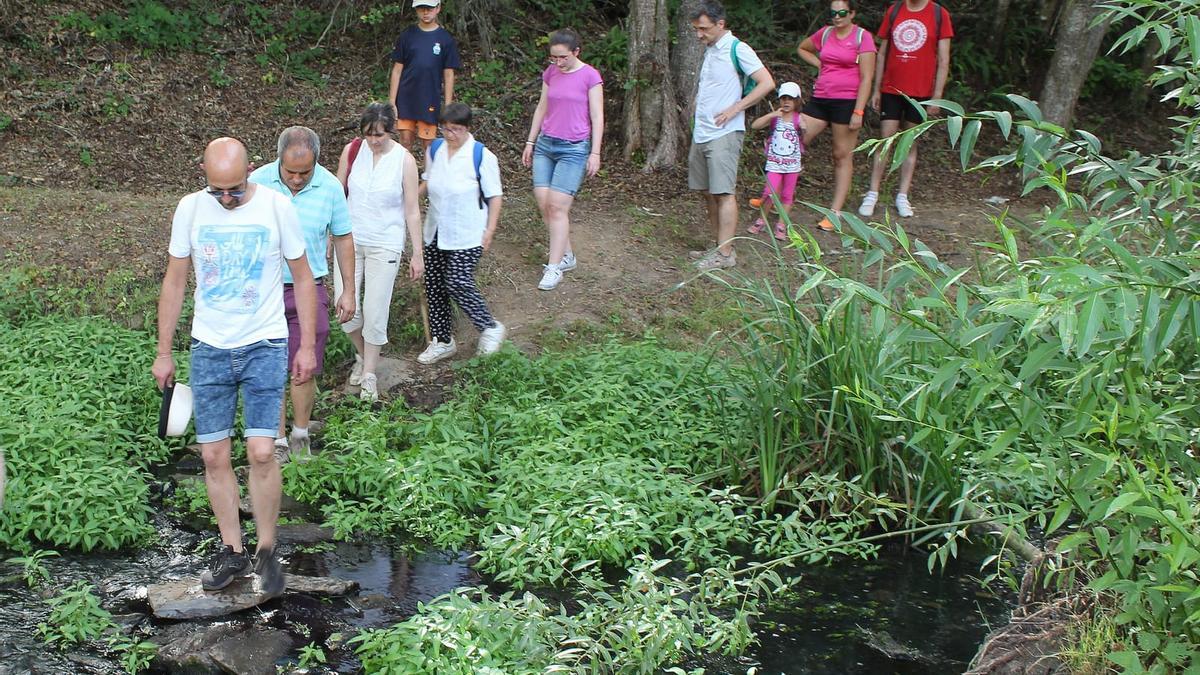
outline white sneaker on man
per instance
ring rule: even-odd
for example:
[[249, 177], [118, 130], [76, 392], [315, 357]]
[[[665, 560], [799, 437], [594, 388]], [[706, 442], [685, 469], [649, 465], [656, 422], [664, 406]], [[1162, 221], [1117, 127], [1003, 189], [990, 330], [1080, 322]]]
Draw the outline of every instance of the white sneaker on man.
[[913, 217], [914, 212], [906, 194], [901, 193], [896, 195], [895, 205], [897, 213], [901, 218], [908, 218]]
[[363, 369], [363, 362], [362, 357], [356, 354], [354, 364], [348, 378], [348, 385], [356, 386], [361, 384]]
[[373, 373], [365, 373], [362, 377], [360, 385], [360, 399], [369, 402], [374, 402], [378, 401], [379, 397], [377, 381], [377, 376]]
[[577, 266], [577, 262], [576, 258], [572, 252], [566, 252], [558, 265], [558, 269], [563, 272], [574, 270]]
[[863, 200], [858, 209], [859, 215], [865, 217], [872, 217], [878, 200], [879, 193], [875, 191], [868, 191], [864, 196]]
[[480, 336], [477, 349], [477, 355], [487, 355], [495, 353], [499, 350], [506, 335], [506, 327], [501, 323], [497, 321], [495, 326], [483, 330]]
[[551, 290], [555, 289], [562, 279], [563, 275], [562, 271], [558, 266], [548, 264], [544, 266], [544, 273], [538, 285], [539, 290]]
[[289, 439], [285, 437], [275, 438], [273, 450], [273, 455], [279, 465], [282, 466], [288, 462], [290, 458], [290, 452]]
[[442, 342], [435, 338], [417, 358], [418, 362], [424, 365], [432, 364], [449, 357], [456, 353], [457, 347], [455, 340], [452, 337], [449, 342]]

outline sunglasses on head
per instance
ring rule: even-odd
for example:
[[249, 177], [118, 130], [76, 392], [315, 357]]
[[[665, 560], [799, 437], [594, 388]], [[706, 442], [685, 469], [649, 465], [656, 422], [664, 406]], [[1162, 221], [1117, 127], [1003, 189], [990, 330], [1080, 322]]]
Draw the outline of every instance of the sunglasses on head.
[[832, 9], [828, 12], [831, 18], [843, 18], [848, 16], [852, 11], [848, 9], [842, 9], [838, 10]]

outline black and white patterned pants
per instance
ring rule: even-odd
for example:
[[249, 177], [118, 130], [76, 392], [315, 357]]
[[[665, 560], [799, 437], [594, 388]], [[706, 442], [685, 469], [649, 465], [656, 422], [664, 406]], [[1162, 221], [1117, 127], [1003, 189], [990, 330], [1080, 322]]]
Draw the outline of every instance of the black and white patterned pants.
[[452, 298], [479, 331], [496, 326], [496, 322], [492, 316], [475, 282], [475, 272], [483, 252], [482, 247], [459, 250], [446, 250], [438, 249], [436, 237], [433, 242], [425, 247], [424, 255], [425, 269], [425, 287], [429, 312], [430, 329], [433, 337], [441, 342], [449, 342], [452, 336], [452, 320], [450, 302]]

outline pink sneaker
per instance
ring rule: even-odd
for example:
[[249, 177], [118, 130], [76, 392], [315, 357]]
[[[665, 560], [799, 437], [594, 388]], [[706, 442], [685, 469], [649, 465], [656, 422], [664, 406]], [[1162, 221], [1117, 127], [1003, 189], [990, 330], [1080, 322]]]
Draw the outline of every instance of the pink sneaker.
[[775, 223], [774, 230], [774, 236], [776, 240], [783, 241], [789, 241], [790, 239], [788, 234], [787, 227], [782, 221]]
[[747, 231], [751, 234], [758, 234], [762, 232], [766, 227], [766, 223], [763, 218], [759, 217], [748, 227]]

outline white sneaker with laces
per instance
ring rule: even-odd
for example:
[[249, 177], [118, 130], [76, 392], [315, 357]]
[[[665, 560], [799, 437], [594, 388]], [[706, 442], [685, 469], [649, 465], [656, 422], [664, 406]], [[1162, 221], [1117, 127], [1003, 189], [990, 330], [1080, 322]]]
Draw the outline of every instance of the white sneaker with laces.
[[561, 269], [557, 266], [548, 264], [544, 266], [544, 273], [538, 285], [539, 290], [551, 290], [555, 289], [562, 279], [563, 273]]
[[909, 218], [913, 216], [914, 212], [906, 194], [901, 193], [896, 195], [895, 205], [898, 215], [902, 218]]
[[478, 341], [477, 355], [487, 355], [492, 354], [498, 351], [506, 335], [506, 327], [501, 323], [497, 321], [495, 326], [483, 330]]
[[360, 399], [364, 401], [371, 402], [378, 401], [379, 397], [377, 383], [377, 376], [373, 373], [365, 373], [362, 377], [360, 385]]
[[572, 252], [566, 252], [558, 265], [558, 269], [563, 272], [574, 270], [577, 266], [577, 262], [576, 258]]
[[443, 343], [435, 338], [417, 358], [418, 363], [426, 365], [432, 364], [449, 357], [456, 353], [457, 349], [456, 343], [452, 337], [449, 342]]
[[354, 364], [348, 378], [348, 384], [356, 386], [361, 384], [363, 368], [363, 361], [360, 355], [356, 355]]
[[875, 191], [868, 191], [864, 196], [863, 200], [858, 209], [858, 214], [864, 217], [872, 217], [877, 203], [879, 194]]

